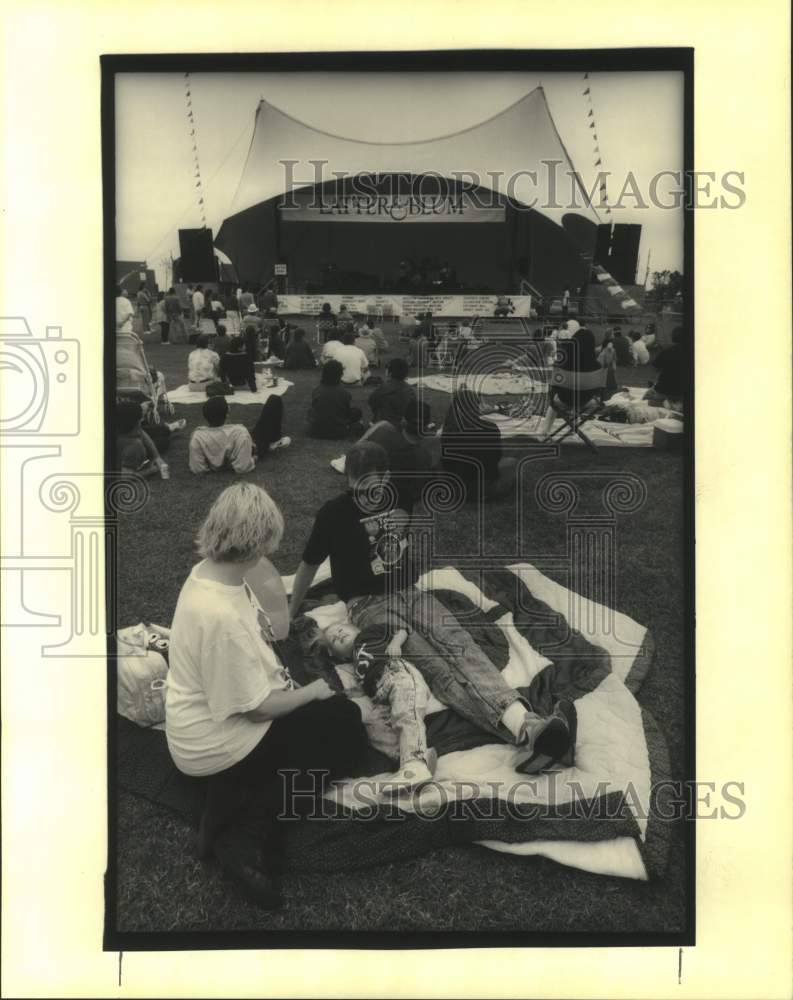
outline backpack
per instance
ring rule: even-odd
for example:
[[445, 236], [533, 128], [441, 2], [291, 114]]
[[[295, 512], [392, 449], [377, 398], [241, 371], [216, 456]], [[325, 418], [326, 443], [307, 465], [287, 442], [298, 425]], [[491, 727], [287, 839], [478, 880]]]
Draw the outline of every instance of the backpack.
[[158, 626], [139, 625], [119, 630], [117, 634], [117, 713], [142, 727], [149, 727], [163, 723], [165, 719], [165, 693], [168, 668], [167, 658], [169, 630]]

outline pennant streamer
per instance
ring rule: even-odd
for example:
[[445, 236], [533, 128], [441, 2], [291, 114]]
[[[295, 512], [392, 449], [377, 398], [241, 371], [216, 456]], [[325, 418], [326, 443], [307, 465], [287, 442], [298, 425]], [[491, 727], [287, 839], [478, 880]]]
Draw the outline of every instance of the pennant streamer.
[[[589, 128], [593, 133], [595, 160], [595, 167], [602, 167], [602, 158], [599, 147], [599, 139], [596, 124], [596, 120], [590, 87], [588, 83], [582, 95], [586, 97], [589, 107], [587, 114]], [[606, 214], [610, 216], [611, 212], [607, 204], [607, 186], [605, 181], [601, 181], [599, 187], [601, 195], [601, 200], [605, 207], [604, 209]], [[582, 77], [585, 82], [589, 81], [589, 75], [587, 71]]]
[[184, 74], [185, 86], [186, 110], [189, 133], [191, 138], [194, 161], [194, 175], [197, 198], [203, 228], [207, 227], [203, 186], [201, 177], [198, 150], [195, 138], [196, 134], [195, 121], [192, 106], [192, 97], [189, 72]]

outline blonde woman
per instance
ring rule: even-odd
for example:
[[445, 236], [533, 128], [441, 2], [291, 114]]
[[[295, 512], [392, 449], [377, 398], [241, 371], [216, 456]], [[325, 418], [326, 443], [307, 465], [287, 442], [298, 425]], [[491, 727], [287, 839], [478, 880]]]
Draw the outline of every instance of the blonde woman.
[[[246, 580], [278, 546], [284, 529], [282, 515], [270, 495], [253, 483], [236, 483], [221, 492], [198, 532], [197, 545], [203, 560], [194, 566], [180, 593], [173, 621], [166, 706], [166, 736], [174, 764], [185, 774], [210, 778], [207, 802], [199, 831], [199, 855], [213, 853], [247, 897], [262, 907], [274, 909], [282, 904], [279, 883], [284, 823], [277, 823], [278, 813], [292, 814], [309, 795], [320, 798], [328, 782], [350, 774], [367, 742], [358, 706], [334, 692], [322, 678], [300, 688], [292, 679], [273, 647], [274, 634], [269, 611], [260, 604]], [[255, 811], [243, 815], [242, 803], [247, 800]]]

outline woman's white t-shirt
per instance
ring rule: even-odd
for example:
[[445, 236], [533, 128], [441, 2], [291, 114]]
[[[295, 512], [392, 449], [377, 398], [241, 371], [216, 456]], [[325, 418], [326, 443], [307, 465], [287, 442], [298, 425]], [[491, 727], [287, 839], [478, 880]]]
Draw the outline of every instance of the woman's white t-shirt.
[[166, 698], [166, 733], [169, 749], [176, 766], [184, 773], [196, 776], [210, 775], [227, 769], [247, 756], [261, 740], [271, 725], [271, 721], [254, 721], [244, 714], [257, 707], [273, 691], [295, 688], [293, 681], [278, 659], [267, 638], [271, 635], [269, 620], [246, 585], [228, 585], [196, 576], [203, 563], [198, 563], [181, 589], [172, 625]]

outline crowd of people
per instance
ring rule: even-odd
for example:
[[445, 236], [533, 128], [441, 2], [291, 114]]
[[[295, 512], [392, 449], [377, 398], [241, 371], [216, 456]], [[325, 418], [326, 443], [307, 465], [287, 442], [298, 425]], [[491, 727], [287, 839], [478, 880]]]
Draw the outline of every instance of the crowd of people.
[[[493, 504], [514, 493], [516, 460], [505, 454], [493, 411], [473, 389], [457, 387], [439, 431], [428, 406], [408, 380], [411, 365], [422, 365], [420, 344], [437, 342], [431, 314], [419, 317], [405, 357], [393, 351], [374, 322], [322, 309], [317, 321], [323, 343], [317, 360], [303, 330], [262, 312], [257, 302], [240, 303], [240, 331], [230, 337], [220, 316], [215, 335], [199, 334], [188, 358], [188, 381], [204, 387], [217, 383], [257, 390], [256, 365], [261, 359], [293, 369], [320, 369], [307, 412], [306, 436], [350, 442], [344, 461], [345, 488], [320, 506], [304, 544], [288, 603], [288, 619], [296, 628], [319, 567], [328, 560], [333, 589], [346, 608], [346, 622], [315, 632], [313, 642], [335, 662], [351, 662], [363, 690], [386, 710], [399, 739], [399, 766], [380, 789], [384, 797], [417, 793], [433, 776], [436, 759], [423, 722], [431, 693], [490, 737], [518, 747], [518, 771], [529, 774], [574, 761], [575, 708], [565, 700], [542, 718], [521, 692], [511, 688], [480, 646], [416, 585], [420, 570], [411, 542], [414, 513], [429, 486], [441, 476], [458, 484], [461, 502]], [[199, 830], [199, 853], [213, 854], [246, 895], [264, 908], [283, 905], [280, 881], [286, 825], [277, 819], [289, 771], [292, 792], [305, 803], [319, 799], [334, 780], [355, 774], [367, 740], [358, 706], [323, 679], [299, 686], [278, 657], [273, 609], [256, 596], [246, 578], [278, 549], [285, 528], [275, 500], [250, 476], [265, 455], [292, 443], [283, 435], [284, 401], [271, 393], [249, 425], [229, 420], [228, 396], [220, 390], [203, 403], [204, 424], [193, 431], [188, 448], [189, 470], [198, 475], [228, 470], [240, 476], [217, 497], [198, 532], [198, 557], [181, 590], [172, 625], [165, 733], [173, 760], [185, 774], [209, 778], [207, 801]], [[569, 371], [605, 370], [607, 387], [621, 364], [647, 364], [653, 344], [649, 338], [613, 330], [597, 348], [592, 332], [573, 320], [542, 340], [554, 346], [553, 363]], [[160, 423], [157, 443], [142, 425], [140, 405], [127, 401], [117, 403], [118, 459], [121, 470], [135, 473], [160, 466], [160, 450], [177, 427]], [[684, 363], [679, 331], [672, 346], [654, 356], [658, 377], [647, 395], [661, 399], [683, 393]], [[476, 349], [475, 322], [463, 320], [455, 337]], [[350, 390], [369, 384], [367, 415]], [[128, 324], [130, 313], [117, 303], [117, 318]], [[192, 302], [198, 316], [207, 307], [206, 299]], [[551, 390], [564, 401], [565, 388]]]

